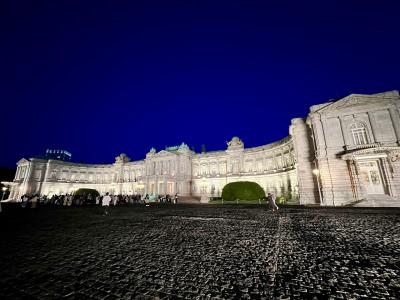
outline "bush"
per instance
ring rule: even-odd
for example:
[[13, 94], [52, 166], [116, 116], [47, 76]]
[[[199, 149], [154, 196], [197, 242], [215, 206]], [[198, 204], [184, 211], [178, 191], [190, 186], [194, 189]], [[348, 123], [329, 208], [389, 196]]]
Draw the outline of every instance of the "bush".
[[284, 196], [281, 196], [277, 197], [275, 202], [278, 204], [284, 204], [286, 202], [286, 198]]
[[96, 190], [95, 189], [81, 188], [82, 189], [78, 189], [74, 194], [74, 195], [81, 196], [88, 196], [88, 194], [91, 194], [93, 200], [94, 199], [98, 196], [99, 196], [99, 192]]
[[254, 182], [242, 181], [244, 182], [233, 182], [228, 184], [224, 186], [222, 193], [222, 198], [226, 201], [233, 201], [237, 199], [242, 200], [256, 200], [265, 198], [265, 193], [263, 189], [262, 189], [260, 185]]

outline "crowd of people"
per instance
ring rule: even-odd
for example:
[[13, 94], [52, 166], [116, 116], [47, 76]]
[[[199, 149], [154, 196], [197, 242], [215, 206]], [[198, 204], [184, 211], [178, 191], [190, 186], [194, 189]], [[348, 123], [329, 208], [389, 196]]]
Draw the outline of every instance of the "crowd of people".
[[[108, 214], [108, 208], [109, 206], [141, 204], [148, 204], [148, 202], [169, 203], [178, 204], [178, 195], [176, 194], [172, 196], [168, 194], [164, 195], [159, 195], [156, 197], [146, 194], [143, 198], [141, 194], [131, 195], [114, 195], [107, 193], [103, 196], [100, 195], [96, 196], [92, 196], [92, 194], [82, 195], [76, 195], [72, 194], [60, 195], [55, 194], [50, 197], [43, 195], [36, 194], [32, 195], [28, 195], [26, 194], [20, 197], [19, 202], [22, 208], [35, 208], [39, 206], [61, 206], [59, 207], [94, 205], [103, 206], [105, 210], [104, 214]], [[267, 204], [272, 211], [278, 211], [279, 208], [276, 204], [276, 196], [272, 193], [268, 193], [267, 197]], [[1, 203], [0, 205], [0, 213], [1, 211]], [[154, 201], [150, 201], [151, 198]]]
[[[63, 207], [74, 206], [97, 205], [104, 206], [104, 198], [107, 203], [106, 205], [114, 205], [112, 206], [121, 205], [146, 204], [150, 201], [150, 196], [147, 194], [143, 196], [139, 194], [135, 195], [114, 195], [107, 193], [103, 196], [92, 196], [91, 194], [83, 195], [77, 195], [71, 194], [59, 195], [55, 194], [50, 197], [38, 194], [30, 195], [26, 194], [20, 197], [19, 202], [23, 208], [35, 208], [39, 206], [58, 206]], [[174, 196], [168, 195], [159, 195], [154, 202], [163, 203], [172, 203], [176, 204], [178, 201], [178, 196], [176, 193]]]

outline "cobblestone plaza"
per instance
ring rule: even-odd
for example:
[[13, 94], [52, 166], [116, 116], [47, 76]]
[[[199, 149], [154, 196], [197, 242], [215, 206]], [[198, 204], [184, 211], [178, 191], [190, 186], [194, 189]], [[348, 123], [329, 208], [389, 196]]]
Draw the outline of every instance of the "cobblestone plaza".
[[339, 209], [283, 208], [277, 215], [260, 206], [166, 205], [115, 207], [109, 217], [102, 216], [102, 210], [98, 207], [60, 209], [54, 208], [44, 208], [25, 210], [13, 210], [6, 206], [0, 218], [0, 225], [2, 245], [0, 249], [0, 299], [178, 299], [208, 299], [212, 298], [235, 299], [384, 299], [400, 299], [400, 209], [365, 209], [343, 208]]

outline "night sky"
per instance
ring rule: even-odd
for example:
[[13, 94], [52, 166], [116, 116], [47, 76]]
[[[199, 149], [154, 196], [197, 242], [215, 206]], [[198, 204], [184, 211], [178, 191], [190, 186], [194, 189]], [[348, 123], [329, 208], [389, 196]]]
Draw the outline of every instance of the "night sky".
[[305, 1], [150, 1], [0, 1], [0, 116], [1, 141], [0, 165], [13, 167], [18, 159], [44, 153], [46, 148], [65, 149], [71, 152], [74, 162], [109, 163], [122, 151], [135, 160], [142, 159], [151, 147], [160, 149], [185, 142], [199, 153], [203, 143], [208, 151], [226, 148], [226, 141], [235, 135], [242, 138], [246, 147], [258, 146], [287, 137], [291, 118], [307, 116], [309, 106], [356, 93], [376, 93], [400, 88], [400, 1], [318, 1], [313, 3]]

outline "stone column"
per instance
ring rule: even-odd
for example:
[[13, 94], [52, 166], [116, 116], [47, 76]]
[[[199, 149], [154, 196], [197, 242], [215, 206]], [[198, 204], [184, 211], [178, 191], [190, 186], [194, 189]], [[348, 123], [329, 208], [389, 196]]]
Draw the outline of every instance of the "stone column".
[[356, 161], [352, 160], [347, 160], [346, 163], [347, 163], [350, 175], [351, 185], [352, 183], [353, 196], [353, 200], [356, 201], [361, 199], [360, 196], [361, 194], [362, 196], [362, 192], [360, 188], [360, 182], [357, 167]]
[[378, 167], [381, 167], [382, 179], [382, 183], [386, 192], [388, 192], [390, 196], [395, 197], [397, 196], [396, 190], [394, 189], [393, 174], [390, 169], [389, 163], [387, 158], [385, 159], [380, 159], [379, 162]]
[[272, 155], [273, 163], [273, 169], [276, 170], [278, 169], [278, 165], [276, 157], [276, 154], [275, 149], [272, 153], [273, 157]]
[[325, 133], [323, 129], [323, 126], [319, 115], [313, 115], [312, 120], [311, 118], [312, 130], [312, 134], [310, 130], [310, 132], [313, 137], [313, 141], [312, 142], [316, 145], [315, 154], [316, 158], [323, 157], [325, 157], [327, 154], [326, 148]]
[[15, 179], [19, 179], [19, 175], [21, 170], [21, 167], [18, 166], [15, 174]]
[[33, 161], [29, 161], [28, 166], [26, 170], [26, 174], [22, 184], [22, 188], [19, 193], [19, 196], [26, 194], [29, 190], [30, 177], [31, 177]]

